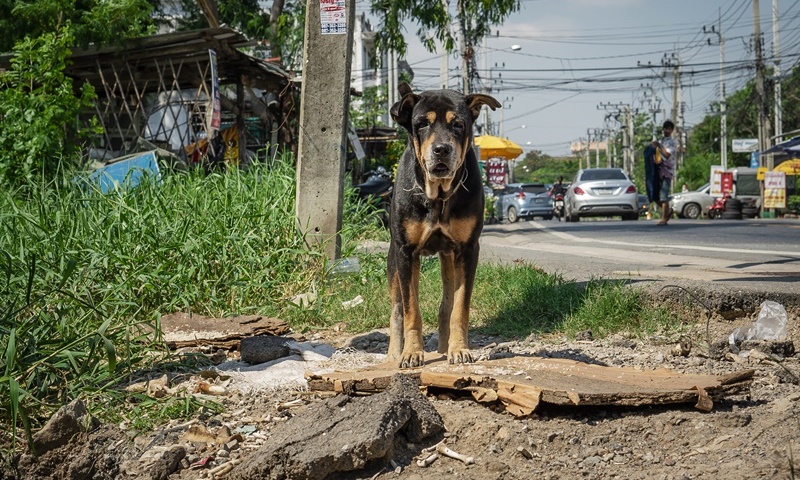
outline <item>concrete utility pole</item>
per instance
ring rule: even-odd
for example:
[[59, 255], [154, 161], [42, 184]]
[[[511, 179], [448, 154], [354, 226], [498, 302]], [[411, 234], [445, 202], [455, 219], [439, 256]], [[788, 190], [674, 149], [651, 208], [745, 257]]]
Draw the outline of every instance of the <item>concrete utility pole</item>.
[[[759, 150], [763, 151], [771, 147], [770, 136], [771, 127], [769, 118], [766, 113], [766, 99], [764, 75], [764, 68], [760, 24], [760, 19], [759, 0], [753, 0], [754, 30], [754, 39], [756, 62], [756, 88], [758, 108], [758, 128]], [[773, 155], [767, 155], [767, 161], [765, 165], [762, 159], [762, 164], [772, 171], [773, 165]]]
[[[449, 54], [445, 51], [444, 47], [444, 43], [442, 43], [442, 51], [446, 53], [441, 57], [440, 72], [440, 89], [449, 89]], [[445, 10], [447, 10], [448, 6], [448, 0], [442, 0], [442, 3]]]
[[605, 103], [600, 103], [598, 107], [610, 112], [613, 117], [619, 122], [623, 133], [623, 169], [631, 176], [634, 168], [635, 151], [634, 140], [634, 129], [633, 116], [636, 112], [632, 108], [630, 104], [616, 103], [617, 104]]
[[680, 79], [681, 60], [674, 52], [671, 56], [664, 55], [662, 59], [662, 66], [673, 68], [673, 94], [672, 119], [675, 126], [674, 136], [678, 142], [678, 151], [676, 152], [676, 158], [674, 164], [677, 170], [682, 165], [683, 153], [685, 146], [685, 137], [683, 119], [684, 108], [682, 98], [682, 87]]
[[[725, 79], [725, 75], [724, 71], [725, 67], [724, 38], [722, 34], [721, 15], [721, 10], [720, 8], [719, 19], [719, 27], [718, 31], [713, 24], [708, 31], [704, 25], [703, 29], [704, 33], [713, 33], [717, 35], [720, 48], [720, 91], [719, 96], [720, 118], [720, 141], [721, 163], [724, 170], [727, 170], [727, 123], [726, 102]], [[708, 44], [711, 45], [711, 40], [708, 38]]]
[[778, 0], [773, 0], [772, 4], [773, 32], [773, 58], [774, 80], [774, 99], [775, 143], [782, 143], [782, 114], [781, 71], [781, 65], [779, 45], [779, 23]]
[[461, 69], [463, 93], [466, 95], [471, 93], [471, 68], [473, 52], [472, 46], [467, 43], [465, 9], [464, 2], [468, 0], [457, 0], [457, 12], [459, 24], [459, 37], [461, 49]]
[[658, 126], [657, 121], [657, 113], [660, 112], [660, 99], [659, 101], [655, 90], [651, 84], [640, 84], [641, 88], [645, 89], [649, 94], [650, 100], [649, 104], [650, 106], [648, 111], [651, 113], [652, 119], [651, 118], [652, 126], [652, 139], [655, 140], [657, 139]]
[[342, 228], [343, 182], [346, 162], [348, 110], [349, 106], [351, 62], [353, 45], [353, 28], [355, 21], [355, 0], [307, 0], [307, 6], [303, 62], [303, 81], [301, 94], [300, 131], [297, 166], [296, 211], [298, 226], [306, 236], [306, 242], [313, 247], [321, 246], [331, 261], [338, 257], [341, 245], [337, 232]]

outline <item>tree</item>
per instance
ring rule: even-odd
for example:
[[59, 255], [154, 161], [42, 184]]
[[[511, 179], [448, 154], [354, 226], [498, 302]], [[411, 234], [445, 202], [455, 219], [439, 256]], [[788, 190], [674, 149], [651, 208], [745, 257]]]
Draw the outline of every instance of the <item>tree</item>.
[[78, 2], [72, 2], [61, 0], [38, 0], [27, 2], [8, 0], [0, 0], [0, 51], [5, 52], [11, 51], [16, 43], [26, 38], [36, 38], [45, 34], [64, 33], [68, 28], [70, 37], [75, 44], [69, 47], [86, 46], [92, 43], [98, 45], [108, 44], [127, 38], [154, 31], [154, 23], [150, 16], [153, 7], [145, 0], [89, 0]]
[[[75, 39], [67, 28], [51, 33], [46, 33], [34, 39], [27, 39], [17, 43], [11, 63], [11, 69], [0, 74], [0, 160], [0, 188], [13, 188], [23, 186], [36, 179], [50, 180], [58, 170], [67, 167], [63, 162], [78, 164], [80, 146], [75, 141], [90, 132], [80, 128], [77, 121], [79, 113], [92, 107], [95, 96], [93, 88], [88, 84], [81, 85], [76, 92], [71, 79], [64, 75], [65, 63]], [[95, 122], [92, 127], [91, 133], [99, 133]]]

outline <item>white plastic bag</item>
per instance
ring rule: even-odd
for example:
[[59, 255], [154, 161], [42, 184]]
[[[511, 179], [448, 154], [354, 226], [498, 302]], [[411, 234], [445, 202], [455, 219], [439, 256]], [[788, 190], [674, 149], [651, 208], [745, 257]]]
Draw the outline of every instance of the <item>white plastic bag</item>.
[[732, 346], [744, 340], [781, 340], [786, 338], [788, 317], [785, 308], [779, 303], [767, 300], [762, 302], [760, 311], [756, 322], [746, 327], [742, 327], [735, 329], [730, 335], [729, 342]]

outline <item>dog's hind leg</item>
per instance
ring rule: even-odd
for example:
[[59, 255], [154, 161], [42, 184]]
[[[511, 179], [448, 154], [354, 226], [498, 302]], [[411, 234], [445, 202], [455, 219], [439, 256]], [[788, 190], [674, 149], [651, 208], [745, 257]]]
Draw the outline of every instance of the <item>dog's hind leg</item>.
[[455, 293], [455, 286], [454, 255], [451, 253], [439, 253], [440, 260], [442, 287], [442, 298], [438, 314], [438, 353], [444, 354], [448, 352], [450, 337], [450, 325], [453, 308], [453, 301]]

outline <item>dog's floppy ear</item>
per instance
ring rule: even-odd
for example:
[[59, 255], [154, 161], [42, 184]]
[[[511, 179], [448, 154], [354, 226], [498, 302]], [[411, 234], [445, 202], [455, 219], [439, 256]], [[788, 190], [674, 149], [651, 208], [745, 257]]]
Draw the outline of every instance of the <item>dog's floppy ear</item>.
[[503, 105], [490, 95], [478, 94], [470, 94], [465, 97], [466, 102], [474, 120], [480, 115], [481, 108], [484, 104], [488, 106], [493, 110]]
[[390, 114], [394, 120], [408, 131], [411, 132], [411, 116], [413, 109], [420, 97], [412, 92], [411, 88], [406, 82], [402, 82], [398, 87], [398, 90], [402, 97], [401, 100], [393, 105], [390, 110]]

